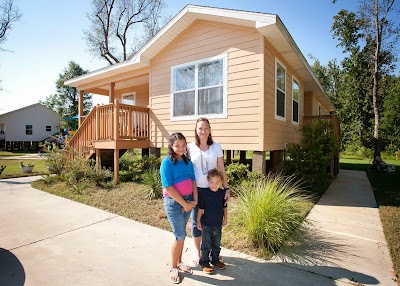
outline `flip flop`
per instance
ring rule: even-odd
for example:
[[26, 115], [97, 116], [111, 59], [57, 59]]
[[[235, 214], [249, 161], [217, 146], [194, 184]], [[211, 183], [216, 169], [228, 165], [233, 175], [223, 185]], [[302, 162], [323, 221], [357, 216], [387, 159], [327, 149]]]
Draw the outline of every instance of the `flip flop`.
[[[179, 284], [180, 282], [178, 268], [174, 268], [169, 271], [171, 272], [169, 273], [174, 272], [173, 276], [172, 277], [170, 273], [170, 275], [169, 278], [171, 283], [175, 284]], [[175, 281], [176, 280], [173, 280], [173, 277], [175, 277], [179, 279]]]
[[190, 266], [194, 267], [198, 267], [199, 265], [200, 258], [193, 258], [192, 261], [192, 265]]
[[181, 262], [177, 267], [178, 271], [182, 273], [188, 274], [192, 274], [193, 272], [193, 271], [190, 267], [185, 264], [186, 263]]

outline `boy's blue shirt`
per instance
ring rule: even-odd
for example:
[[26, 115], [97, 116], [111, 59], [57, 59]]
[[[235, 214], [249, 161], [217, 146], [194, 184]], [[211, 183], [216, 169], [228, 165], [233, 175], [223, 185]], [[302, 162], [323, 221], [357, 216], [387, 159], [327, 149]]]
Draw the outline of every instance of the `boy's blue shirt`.
[[202, 225], [213, 227], [218, 227], [222, 226], [224, 208], [228, 206], [225, 205], [225, 195], [226, 191], [223, 189], [219, 189], [216, 193], [207, 188], [198, 193], [198, 203], [199, 209], [203, 209], [204, 213], [201, 219]]

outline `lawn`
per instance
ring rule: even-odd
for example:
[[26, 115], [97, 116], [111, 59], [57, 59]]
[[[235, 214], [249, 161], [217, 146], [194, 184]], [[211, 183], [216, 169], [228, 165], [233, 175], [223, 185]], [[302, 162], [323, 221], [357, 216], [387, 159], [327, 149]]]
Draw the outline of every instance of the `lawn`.
[[399, 281], [400, 269], [400, 161], [392, 160], [384, 160], [388, 163], [396, 166], [396, 173], [379, 173], [369, 172], [372, 159], [340, 158], [340, 168], [342, 169], [359, 170], [366, 171], [368, 177], [373, 188], [375, 198], [379, 207], [379, 211], [382, 224], [387, 243], [389, 248], [394, 267], [395, 273]]
[[49, 173], [46, 166], [44, 162], [44, 160], [24, 160], [24, 162], [34, 162], [35, 164], [34, 169], [33, 167], [33, 172], [28, 174], [22, 172], [20, 164], [20, 159], [19, 161], [17, 157], [16, 159], [0, 159], [0, 166], [6, 166], [6, 167], [0, 176], [0, 179], [16, 177], [29, 176], [41, 175], [44, 174]]

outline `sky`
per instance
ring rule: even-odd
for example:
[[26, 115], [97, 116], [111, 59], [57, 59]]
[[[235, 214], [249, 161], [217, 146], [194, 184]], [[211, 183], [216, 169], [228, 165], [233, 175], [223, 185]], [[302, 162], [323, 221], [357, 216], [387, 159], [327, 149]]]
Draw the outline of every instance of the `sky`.
[[[91, 71], [107, 66], [107, 62], [97, 59], [87, 51], [83, 30], [90, 26], [86, 15], [91, 11], [91, 0], [14, 0], [15, 4], [23, 15], [20, 21], [14, 25], [2, 47], [8, 51], [0, 52], [0, 78], [3, 89], [0, 93], [0, 114], [33, 104], [56, 92], [55, 83], [70, 61], [75, 61], [84, 69]], [[166, 0], [168, 6], [164, 14], [171, 16], [175, 15], [188, 4], [234, 9], [275, 14], [278, 15], [303, 54], [312, 65], [307, 55], [310, 53], [324, 65], [335, 58], [339, 60], [343, 59], [342, 49], [337, 47], [337, 40], [333, 39], [331, 29], [333, 22], [333, 17], [342, 9], [356, 11], [356, 0], [342, 0], [333, 5], [331, 0], [308, 0], [304, 1], [292, 0], [209, 0], [196, 1]], [[103, 96], [94, 96], [94, 104], [106, 102], [107, 98]]]

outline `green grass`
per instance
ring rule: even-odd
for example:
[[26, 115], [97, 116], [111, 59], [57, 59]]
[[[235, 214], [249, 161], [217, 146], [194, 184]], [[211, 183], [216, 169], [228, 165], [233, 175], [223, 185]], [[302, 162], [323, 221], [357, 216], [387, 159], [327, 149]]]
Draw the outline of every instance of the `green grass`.
[[385, 160], [385, 162], [396, 166], [396, 173], [387, 173], [383, 172], [379, 173], [371, 172], [369, 170], [372, 160], [368, 159], [347, 158], [340, 158], [340, 168], [344, 169], [366, 171], [368, 177], [374, 192], [375, 198], [379, 208], [379, 212], [385, 236], [391, 256], [398, 284], [400, 285], [399, 277], [400, 273], [400, 161], [396, 160]]
[[0, 157], [6, 157], [21, 156], [27, 154], [24, 152], [25, 153], [19, 152], [14, 152], [4, 151], [0, 151]]
[[40, 175], [48, 173], [47, 167], [44, 162], [44, 160], [23, 160], [26, 162], [34, 162], [35, 164], [34, 168], [32, 173], [28, 174], [22, 172], [20, 164], [20, 160], [16, 159], [0, 159], [0, 165], [4, 166], [5, 165], [6, 167], [0, 176], [0, 179], [17, 177], [26, 176], [31, 176]]

